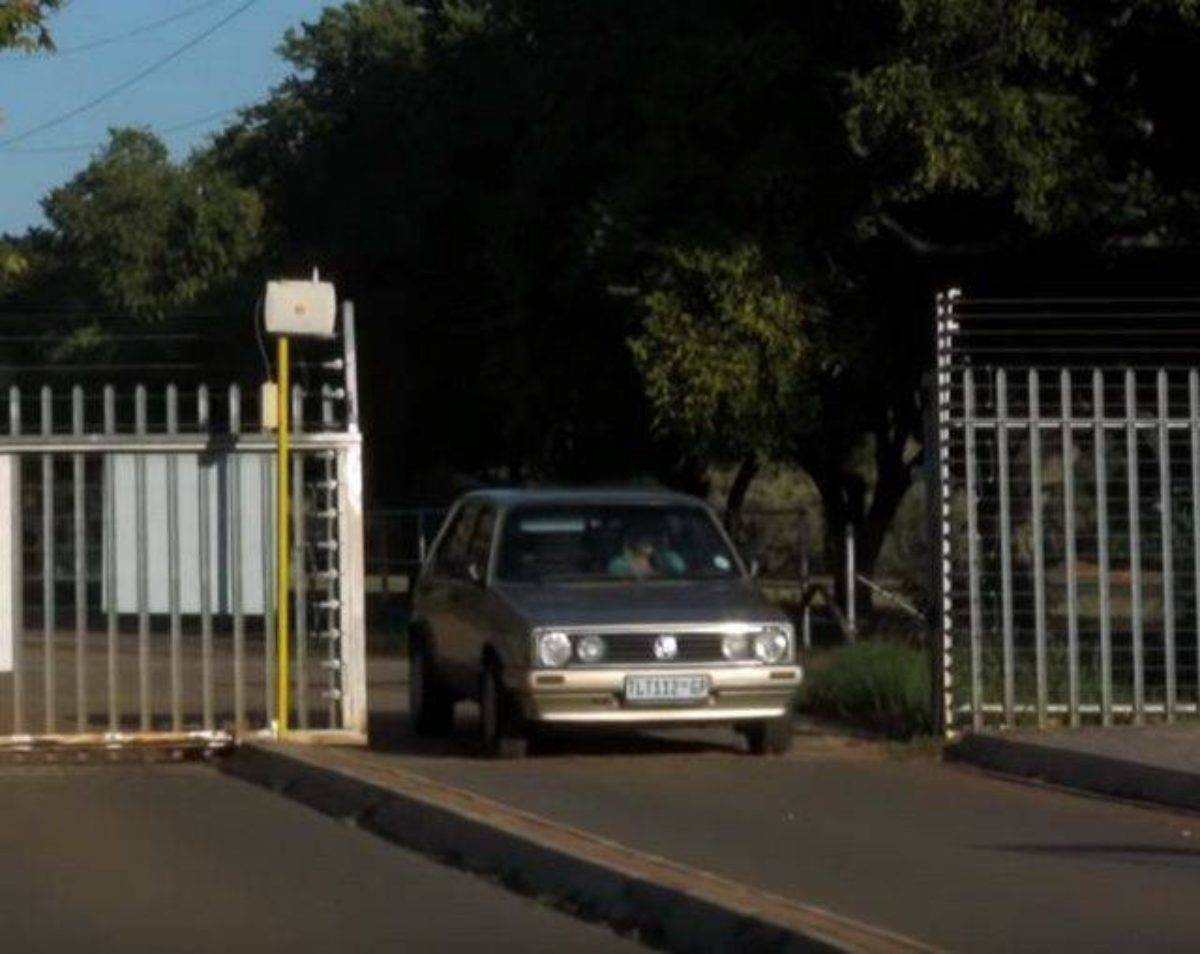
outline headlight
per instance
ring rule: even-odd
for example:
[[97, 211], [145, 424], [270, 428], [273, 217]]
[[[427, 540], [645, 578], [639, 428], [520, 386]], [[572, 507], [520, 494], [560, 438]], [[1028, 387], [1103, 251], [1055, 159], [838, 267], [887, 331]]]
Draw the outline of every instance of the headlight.
[[749, 659], [751, 652], [751, 641], [749, 635], [742, 633], [732, 633], [724, 636], [722, 642], [722, 653], [727, 660], [734, 661]]
[[576, 654], [581, 662], [594, 664], [600, 662], [605, 656], [606, 647], [603, 639], [600, 635], [589, 634], [580, 638], [576, 645]]
[[754, 637], [753, 644], [755, 657], [762, 662], [769, 664], [775, 664], [784, 659], [788, 654], [791, 642], [789, 631], [782, 627], [768, 627]]
[[566, 632], [552, 630], [539, 633], [536, 637], [536, 644], [538, 661], [543, 666], [549, 668], [560, 668], [564, 666], [570, 661], [572, 653], [572, 641]]

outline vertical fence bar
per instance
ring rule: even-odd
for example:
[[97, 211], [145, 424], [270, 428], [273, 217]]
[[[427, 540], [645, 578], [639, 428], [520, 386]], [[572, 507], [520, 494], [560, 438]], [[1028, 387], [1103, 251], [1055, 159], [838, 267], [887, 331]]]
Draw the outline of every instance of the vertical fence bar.
[[[24, 647], [25, 625], [24, 600], [24, 550], [23, 475], [22, 458], [18, 454], [12, 462], [11, 471], [12, 492], [11, 507], [11, 536], [13, 649], [13, 731], [15, 735], [23, 735], [25, 731], [24, 680]], [[20, 389], [14, 385], [9, 388], [9, 432], [14, 438], [22, 434]]]
[[[170, 453], [167, 460], [167, 522], [168, 544], [168, 599], [169, 603], [171, 723], [173, 732], [182, 732], [183, 725], [182, 628], [181, 624], [179, 500], [179, 459], [177, 454]], [[178, 393], [175, 383], [169, 383], [166, 389], [166, 418], [167, 434], [174, 435], [178, 434]]]
[[367, 727], [366, 624], [365, 620], [362, 460], [361, 444], [355, 443], [339, 451], [337, 496], [340, 585], [340, 622], [341, 638], [335, 645], [341, 650], [336, 671], [340, 675], [341, 728], [366, 736]]
[[1142, 581], [1140, 543], [1140, 508], [1139, 491], [1136, 377], [1133, 369], [1125, 369], [1125, 409], [1127, 440], [1128, 498], [1131, 593], [1131, 611], [1134, 723], [1141, 725], [1145, 720], [1145, 704]]
[[1031, 527], [1033, 551], [1033, 582], [1035, 626], [1036, 705], [1038, 726], [1042, 727], [1046, 724], [1048, 709], [1047, 639], [1046, 624], [1043, 493], [1043, 480], [1041, 450], [1040, 391], [1039, 375], [1035, 368], [1028, 372], [1028, 398], [1031, 494]]
[[[308, 638], [307, 599], [308, 572], [306, 556], [306, 517], [304, 495], [304, 459], [302, 453], [298, 451], [293, 453], [291, 473], [292, 486], [293, 566], [292, 578], [295, 592], [294, 627], [294, 644], [295, 664], [293, 668], [295, 683], [293, 695], [297, 712], [298, 729], [305, 730], [309, 727], [308, 708], [307, 642]], [[303, 434], [303, 390], [297, 385], [292, 392], [292, 422], [295, 433]]]
[[[76, 452], [73, 457], [74, 569], [75, 635], [76, 639], [75, 654], [76, 728], [80, 734], [86, 732], [88, 721], [86, 686], [87, 573], [86, 544], [85, 481], [86, 476], [84, 455]], [[72, 433], [80, 437], [84, 431], [84, 397], [82, 387], [76, 384], [72, 389]]]
[[266, 722], [269, 727], [276, 718], [275, 623], [275, 606], [276, 577], [274, 560], [275, 540], [275, 521], [273, 456], [266, 454], [259, 456], [261, 477], [262, 539], [261, 551], [262, 560], [264, 627], [264, 701]]
[[999, 528], [1001, 565], [1003, 668], [1003, 703], [1005, 724], [1011, 727], [1015, 722], [1015, 652], [1014, 648], [1011, 519], [1010, 490], [1007, 375], [1003, 368], [996, 372], [997, 427], [1000, 510]]
[[[151, 688], [150, 669], [148, 523], [147, 466], [145, 455], [139, 452], [135, 457], [135, 522], [137, 546], [136, 563], [136, 580], [138, 624], [138, 673], [139, 723], [141, 731], [148, 732], [151, 727]], [[135, 432], [139, 437], [147, 434], [147, 394], [143, 384], [135, 387]]]
[[1101, 719], [1104, 726], [1112, 725], [1113, 686], [1112, 673], [1111, 613], [1106, 435], [1106, 415], [1103, 371], [1095, 368], [1093, 375], [1094, 449], [1097, 534], [1097, 561], [1101, 670]]
[[[105, 558], [105, 585], [107, 604], [106, 684], [107, 692], [108, 730], [111, 736], [117, 734], [120, 728], [118, 685], [118, 654], [119, 630], [116, 563], [117, 559], [116, 539], [117, 529], [116, 502], [116, 457], [112, 454], [106, 454], [104, 460], [105, 471], [103, 492], [106, 526], [104, 536]], [[103, 429], [107, 436], [115, 436], [116, 428], [115, 392], [112, 386], [105, 386], [103, 392]]]
[[[803, 606], [801, 623], [802, 633], [802, 643], [805, 650], [812, 648], [811, 601], [808, 597], [808, 590], [810, 574], [809, 557], [806, 544], [800, 558], [800, 573], [803, 586]], [[416, 579], [415, 573], [410, 579], [409, 585], [411, 593], [412, 581]], [[423, 529], [418, 522], [418, 533], [422, 533]], [[424, 561], [423, 554], [421, 560], [422, 565]], [[418, 521], [420, 517], [420, 511], [418, 511]]]
[[974, 371], [968, 367], [964, 372], [965, 454], [965, 478], [967, 515], [968, 583], [970, 638], [972, 727], [977, 731], [982, 729], [984, 720], [983, 707], [981, 600], [980, 585], [978, 506], [976, 475], [976, 403]]
[[1163, 617], [1165, 700], [1165, 715], [1168, 722], [1175, 721], [1177, 697], [1175, 646], [1176, 641], [1175, 622], [1173, 531], [1173, 516], [1171, 486], [1170, 436], [1168, 427], [1169, 415], [1168, 377], [1166, 369], [1160, 368], [1157, 373], [1158, 441], [1160, 496], [1161, 557]]
[[[44, 725], [46, 734], [54, 734], [56, 726], [55, 626], [56, 622], [55, 577], [56, 563], [55, 544], [55, 486], [52, 454], [44, 453], [41, 458], [42, 468], [42, 527], [43, 619], [43, 667]], [[53, 395], [50, 387], [42, 387], [41, 392], [41, 427], [43, 436], [50, 437], [53, 433]]]
[[1200, 707], [1200, 372], [1192, 368], [1188, 376], [1191, 468], [1193, 567], [1193, 596], [1195, 617], [1197, 702]]
[[846, 635], [848, 642], [852, 643], [856, 642], [857, 628], [856, 566], [855, 528], [852, 523], [845, 526], [845, 580], [847, 631]]
[[[198, 464], [199, 575], [201, 638], [202, 721], [205, 730], [212, 731], [214, 726], [213, 654], [211, 556], [211, 490], [210, 483], [211, 461], [207, 461], [202, 457]], [[210, 428], [209, 392], [206, 386], [201, 385], [197, 392], [197, 423], [199, 432], [204, 435]]]
[[[241, 514], [242, 508], [242, 487], [240, 454], [235, 449], [227, 455], [229, 489], [229, 522], [230, 532], [229, 557], [231, 586], [230, 590], [233, 633], [234, 720], [237, 733], [243, 733], [246, 727], [245, 682], [245, 626], [243, 606], [243, 539]], [[241, 433], [241, 389], [235, 384], [228, 389], [229, 429], [233, 436]]]
[[1073, 413], [1073, 390], [1070, 370], [1063, 368], [1060, 374], [1060, 398], [1062, 418], [1063, 515], [1064, 525], [1067, 603], [1068, 669], [1068, 703], [1070, 724], [1077, 727], [1080, 722], [1080, 656], [1079, 635], [1074, 466]]

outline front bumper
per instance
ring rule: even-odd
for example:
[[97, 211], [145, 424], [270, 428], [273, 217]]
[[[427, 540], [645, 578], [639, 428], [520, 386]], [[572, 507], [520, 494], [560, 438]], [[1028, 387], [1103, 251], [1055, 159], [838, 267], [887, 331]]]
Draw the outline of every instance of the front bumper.
[[[609, 724], [648, 724], [731, 722], [780, 717], [789, 712], [803, 675], [800, 665], [773, 666], [671, 667], [615, 667], [517, 671], [510, 675], [509, 688], [514, 694], [527, 721], [544, 723]], [[708, 675], [711, 689], [705, 699], [687, 703], [626, 703], [624, 691], [626, 676], [635, 675]]]

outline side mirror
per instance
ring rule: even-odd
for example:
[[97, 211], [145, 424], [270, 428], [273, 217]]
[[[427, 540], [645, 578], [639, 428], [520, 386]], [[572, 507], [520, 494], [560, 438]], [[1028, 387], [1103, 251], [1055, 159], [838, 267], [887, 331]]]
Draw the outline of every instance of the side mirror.
[[479, 586], [483, 586], [485, 582], [484, 573], [476, 562], [470, 562], [467, 567], [467, 573], [472, 582]]

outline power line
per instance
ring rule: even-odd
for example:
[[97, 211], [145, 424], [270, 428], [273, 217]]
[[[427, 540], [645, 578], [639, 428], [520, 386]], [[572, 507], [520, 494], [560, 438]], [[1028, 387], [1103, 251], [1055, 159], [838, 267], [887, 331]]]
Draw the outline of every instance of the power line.
[[[114, 34], [74, 46], [57, 48], [40, 52], [36, 59], [55, 59], [87, 52], [108, 46], [152, 32], [160, 28], [190, 17], [216, 6], [229, 2], [229, 0], [206, 0], [169, 16], [147, 22], [123, 32]], [[21, 59], [29, 59], [28, 55], [22, 55]]]
[[[256, 100], [236, 106], [227, 108], [190, 120], [170, 126], [159, 128], [151, 128], [151, 132], [160, 137], [166, 137], [198, 127], [249, 108], [260, 101]], [[93, 152], [106, 144], [106, 139], [91, 142], [42, 147], [6, 148], [6, 152], [16, 155], [39, 155], [85, 153]]]
[[178, 58], [217, 32], [255, 4], [259, 0], [246, 0], [221, 19], [166, 55], [153, 62], [133, 76], [81, 105], [71, 110], [16, 135], [0, 141], [0, 149], [22, 142], [43, 131], [63, 124], [124, 92]]

